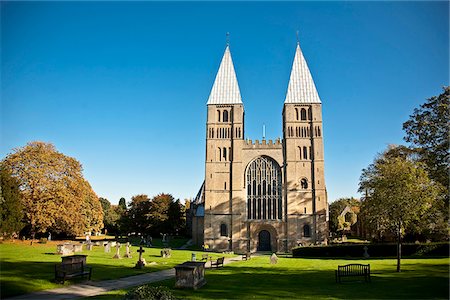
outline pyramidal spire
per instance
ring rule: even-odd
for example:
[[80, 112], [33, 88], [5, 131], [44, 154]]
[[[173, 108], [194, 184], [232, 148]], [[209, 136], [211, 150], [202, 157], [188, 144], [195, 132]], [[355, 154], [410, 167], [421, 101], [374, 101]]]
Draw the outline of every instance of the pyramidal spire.
[[227, 45], [217, 74], [209, 97], [207, 104], [242, 104], [242, 101], [238, 83], [234, 68], [228, 43]]
[[286, 98], [284, 103], [321, 103], [319, 96], [309, 69], [300, 47], [298, 40], [297, 44], [295, 56], [290, 76]]

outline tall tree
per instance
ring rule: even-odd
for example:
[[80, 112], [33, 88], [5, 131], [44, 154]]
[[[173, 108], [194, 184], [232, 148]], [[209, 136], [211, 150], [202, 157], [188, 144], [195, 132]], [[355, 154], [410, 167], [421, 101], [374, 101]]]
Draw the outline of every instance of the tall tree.
[[29, 227], [32, 237], [35, 233], [49, 231], [60, 232], [69, 235], [81, 234], [86, 231], [99, 231], [103, 226], [102, 221], [103, 217], [100, 202], [89, 184], [83, 177], [81, 164], [75, 159], [58, 152], [52, 144], [40, 142], [30, 142], [25, 147], [16, 149], [1, 162], [2, 169], [6, 170], [19, 182], [20, 197], [24, 210], [24, 219]]
[[153, 235], [158, 235], [161, 233], [170, 233], [171, 229], [171, 225], [169, 223], [169, 217], [168, 215], [170, 206], [174, 199], [172, 195], [168, 194], [161, 193], [161, 194], [154, 196], [151, 202], [150, 210], [148, 216], [151, 223], [151, 231]]
[[410, 118], [402, 125], [407, 135], [403, 138], [411, 144], [413, 148], [420, 155], [421, 159], [425, 164], [431, 178], [441, 183], [442, 186], [446, 188], [445, 195], [448, 195], [449, 176], [449, 141], [450, 99], [450, 87], [448, 86], [443, 88], [444, 90], [442, 94], [430, 98], [418, 108], [416, 108]]
[[389, 230], [397, 236], [397, 271], [400, 272], [401, 254], [401, 245], [402, 235], [413, 228], [415, 224], [428, 224], [434, 221], [427, 219], [430, 215], [432, 208], [440, 205], [442, 192], [442, 186], [429, 178], [423, 164], [406, 157], [395, 155], [399, 150], [396, 148], [392, 148], [376, 158], [373, 164], [363, 170], [360, 180], [359, 191], [366, 194], [363, 204], [366, 221], [376, 224], [378, 230]]
[[127, 209], [126, 202], [125, 198], [121, 197], [119, 201], [118, 206], [120, 207], [125, 211]]
[[11, 176], [9, 172], [0, 165], [0, 235], [9, 237], [18, 234], [22, 229], [25, 225], [22, 220], [24, 215], [23, 208], [20, 198], [19, 184], [17, 180]]

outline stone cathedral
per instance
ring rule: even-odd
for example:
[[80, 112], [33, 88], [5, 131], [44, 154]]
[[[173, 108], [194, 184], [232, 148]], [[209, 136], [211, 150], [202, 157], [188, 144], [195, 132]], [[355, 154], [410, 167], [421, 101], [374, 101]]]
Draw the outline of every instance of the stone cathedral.
[[245, 137], [244, 107], [229, 47], [227, 45], [207, 103], [205, 180], [191, 207], [192, 215], [192, 233], [194, 242], [198, 245], [208, 245], [210, 250], [243, 252], [248, 251], [288, 251], [294, 246], [322, 243], [326, 243], [328, 234], [328, 207], [324, 171], [323, 131], [321, 102], [309, 69], [299, 44], [297, 44], [286, 96], [282, 110], [283, 138], [274, 141], [270, 140], [253, 141]]

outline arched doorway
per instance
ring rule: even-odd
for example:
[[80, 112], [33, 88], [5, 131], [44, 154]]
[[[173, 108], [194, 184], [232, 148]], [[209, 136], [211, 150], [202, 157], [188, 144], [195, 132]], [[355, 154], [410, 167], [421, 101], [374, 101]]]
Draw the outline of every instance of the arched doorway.
[[269, 231], [263, 230], [259, 232], [258, 239], [258, 244], [257, 251], [271, 251], [271, 239]]

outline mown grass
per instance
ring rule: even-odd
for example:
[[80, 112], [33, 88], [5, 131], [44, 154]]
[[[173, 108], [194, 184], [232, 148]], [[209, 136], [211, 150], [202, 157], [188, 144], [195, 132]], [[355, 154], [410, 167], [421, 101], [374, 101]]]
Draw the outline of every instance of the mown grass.
[[[269, 265], [269, 256], [253, 257], [250, 261], [239, 262], [227, 265], [222, 269], [207, 270], [205, 275], [207, 282], [205, 286], [195, 291], [174, 289], [175, 280], [173, 279], [151, 284], [156, 286], [161, 285], [168, 286], [176, 296], [185, 299], [349, 299], [449, 299], [449, 258], [423, 259], [402, 259], [402, 273], [396, 273], [396, 259], [379, 259], [361, 260], [280, 258], [278, 265]], [[334, 273], [338, 265], [348, 264], [349, 263], [370, 263], [372, 272], [372, 280], [370, 284], [360, 281], [347, 282], [340, 284], [335, 283]], [[127, 290], [117, 290], [88, 299], [122, 299]]]
[[[54, 282], [54, 265], [61, 262], [61, 255], [55, 255], [56, 249], [56, 245], [62, 242], [53, 241], [43, 244], [34, 243], [32, 246], [29, 241], [17, 241], [13, 242], [7, 242], [0, 244], [0, 266], [1, 274], [0, 278], [1, 298], [47, 289], [57, 288], [63, 286]], [[161, 248], [144, 248], [145, 252], [143, 256], [148, 263], [155, 262], [157, 264], [148, 266], [142, 270], [134, 269], [138, 256], [136, 251], [139, 247], [131, 246], [132, 258], [113, 259], [115, 252], [115, 248], [112, 248], [110, 253], [105, 253], [103, 246], [95, 246], [92, 251], [86, 251], [84, 247], [80, 254], [87, 254], [87, 264], [93, 267], [92, 281], [96, 281], [114, 279], [172, 268], [178, 264], [191, 259], [191, 255], [192, 251], [184, 250], [172, 250], [172, 258], [162, 258], [160, 255]], [[177, 246], [182, 242], [174, 240], [173, 247]], [[125, 252], [125, 246], [122, 246], [120, 252], [122, 256]], [[65, 283], [68, 285], [80, 280], [75, 280]], [[201, 257], [201, 252], [196, 252], [198, 257]], [[156, 240], [155, 244], [160, 244], [160, 240]], [[216, 258], [220, 254], [213, 254]]]

